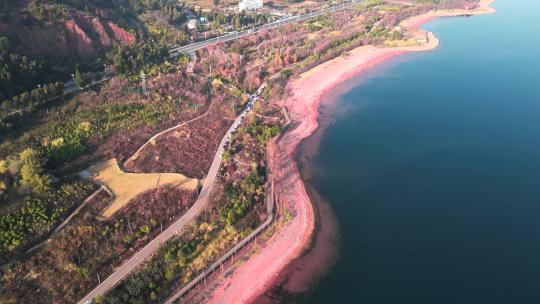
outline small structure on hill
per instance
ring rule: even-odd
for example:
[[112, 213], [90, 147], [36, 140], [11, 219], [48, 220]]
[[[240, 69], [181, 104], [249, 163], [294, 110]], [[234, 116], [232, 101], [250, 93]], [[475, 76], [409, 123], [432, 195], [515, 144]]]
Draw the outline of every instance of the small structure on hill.
[[239, 3], [239, 11], [241, 12], [243, 11], [247, 11], [259, 9], [263, 7], [263, 0], [241, 0]]
[[144, 72], [145, 71], [141, 71], [140, 77], [141, 79], [141, 86], [142, 92], [144, 95], [144, 96], [148, 97], [148, 92], [147, 87], [146, 76]]
[[194, 30], [197, 29], [199, 21], [198, 19], [192, 19], [190, 20], [189, 20], [187, 24], [187, 28], [190, 30]]
[[430, 42], [429, 39], [429, 32], [425, 32], [425, 37], [423, 38], [418, 38], [417, 40], [417, 44], [426, 44]]

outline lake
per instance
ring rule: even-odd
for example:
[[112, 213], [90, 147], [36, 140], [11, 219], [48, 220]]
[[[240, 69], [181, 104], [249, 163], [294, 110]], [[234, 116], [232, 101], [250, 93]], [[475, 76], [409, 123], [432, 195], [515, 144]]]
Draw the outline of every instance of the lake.
[[323, 130], [318, 151], [311, 163], [314, 172], [309, 182], [331, 205], [339, 224], [340, 244], [339, 256], [334, 266], [309, 295], [305, 303], [540, 303], [540, 17], [540, 0], [497, 0], [493, 6], [499, 11], [494, 15], [438, 19], [423, 27], [440, 37], [441, 45], [436, 51], [409, 54], [392, 59], [335, 89], [340, 94], [335, 101], [321, 109], [329, 126]]

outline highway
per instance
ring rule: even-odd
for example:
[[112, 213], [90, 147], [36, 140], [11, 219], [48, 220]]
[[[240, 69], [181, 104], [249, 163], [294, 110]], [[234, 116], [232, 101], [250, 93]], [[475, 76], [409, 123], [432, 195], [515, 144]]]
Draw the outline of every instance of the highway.
[[150, 256], [155, 252], [167, 241], [176, 235], [182, 228], [188, 224], [202, 212], [207, 207], [209, 199], [209, 195], [215, 182], [222, 160], [222, 155], [231, 135], [235, 132], [242, 122], [248, 112], [251, 110], [253, 103], [260, 95], [265, 86], [264, 82], [259, 88], [255, 94], [251, 95], [248, 103], [244, 109], [235, 120], [222, 139], [213, 160], [204, 184], [194, 205], [181, 217], [134, 255], [119, 267], [106, 279], [78, 302], [79, 304], [92, 303], [94, 299], [98, 296], [104, 295], [131, 272], [135, 268], [142, 264]]
[[[183, 46], [174, 46], [168, 50], [171, 57], [175, 57], [183, 53], [192, 53], [195, 51], [220, 42], [225, 42], [234, 40], [265, 30], [275, 28], [289, 24], [303, 21], [326, 14], [350, 8], [355, 5], [367, 1], [357, 0], [351, 0], [353, 1], [344, 2], [340, 4], [309, 13], [288, 17], [284, 19], [280, 19], [254, 28], [230, 33], [217, 37], [198, 42], [193, 43]], [[62, 93], [64, 95], [88, 88], [94, 85], [105, 82], [111, 79], [111, 76], [107, 76], [99, 80], [94, 81], [83, 88], [76, 87], [74, 81], [71, 80], [64, 82], [64, 87]], [[10, 116], [22, 111], [22, 108], [11, 113], [7, 116]]]
[[229, 33], [228, 34], [213, 38], [199, 42], [192, 43], [185, 46], [176, 46], [171, 48], [169, 52], [172, 57], [177, 56], [183, 53], [196, 51], [197, 50], [221, 42], [225, 42], [234, 40], [265, 30], [279, 27], [285, 25], [303, 21], [326, 14], [350, 8], [357, 4], [366, 2], [359, 0], [354, 0], [352, 1], [344, 2], [338, 5], [325, 8], [312, 12], [289, 17], [281, 19], [250, 29]]

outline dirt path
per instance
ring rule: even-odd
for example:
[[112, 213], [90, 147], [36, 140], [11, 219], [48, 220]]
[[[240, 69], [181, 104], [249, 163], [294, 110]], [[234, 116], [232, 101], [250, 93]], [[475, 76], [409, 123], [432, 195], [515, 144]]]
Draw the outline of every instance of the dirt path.
[[211, 109], [211, 107], [209, 104], [207, 111], [203, 114], [197, 117], [185, 122], [183, 122], [175, 126], [169, 128], [158, 133], [157, 133], [150, 138], [138, 149], [137, 150], [131, 157], [124, 162], [124, 166], [127, 167], [130, 163], [131, 162], [135, 161], [139, 156], [139, 154], [147, 145], [155, 143], [155, 140], [159, 137], [171, 131], [175, 130], [193, 122], [194, 122], [208, 115]]
[[105, 187], [101, 185], [101, 186], [83, 201], [66, 219], [51, 232], [47, 238], [26, 251], [25, 254], [31, 253], [42, 246], [49, 241], [64, 227], [90, 202], [99, 194], [103, 191], [107, 192], [110, 196], [112, 193]]

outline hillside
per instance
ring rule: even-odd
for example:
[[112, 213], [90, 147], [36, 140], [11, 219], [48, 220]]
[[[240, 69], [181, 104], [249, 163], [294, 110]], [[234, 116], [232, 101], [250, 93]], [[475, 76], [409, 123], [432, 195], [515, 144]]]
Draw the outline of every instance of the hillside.
[[[116, 43], [129, 44], [135, 42], [135, 35], [126, 29], [125, 24], [135, 28], [140, 27], [136, 21], [128, 22], [116, 17], [113, 10], [97, 8], [94, 10], [82, 11], [68, 5], [44, 2], [39, 2], [35, 0], [27, 3], [19, 2], [8, 9], [9, 13], [5, 13], [0, 20], [0, 35], [5, 36], [13, 43], [15, 52], [33, 59], [59, 60], [63, 58], [71, 60], [96, 58], [102, 52]], [[115, 20], [125, 21], [123, 29]]]
[[178, 4], [172, 4], [168, 1], [145, 0], [111, 1], [92, 0], [88, 1], [72, 0], [31, 1], [23, 0], [0, 0], [0, 100], [7, 99], [36, 87], [36, 84], [67, 80], [78, 65], [83, 72], [102, 72], [105, 66], [112, 63], [114, 55], [106, 55], [113, 50], [117, 53], [124, 52], [131, 47], [149, 42], [156, 44], [173, 43], [175, 40], [168, 40], [152, 31], [152, 24], [158, 22], [162, 25], [172, 27], [172, 34], [177, 34], [182, 23], [185, 19], [182, 6]]

